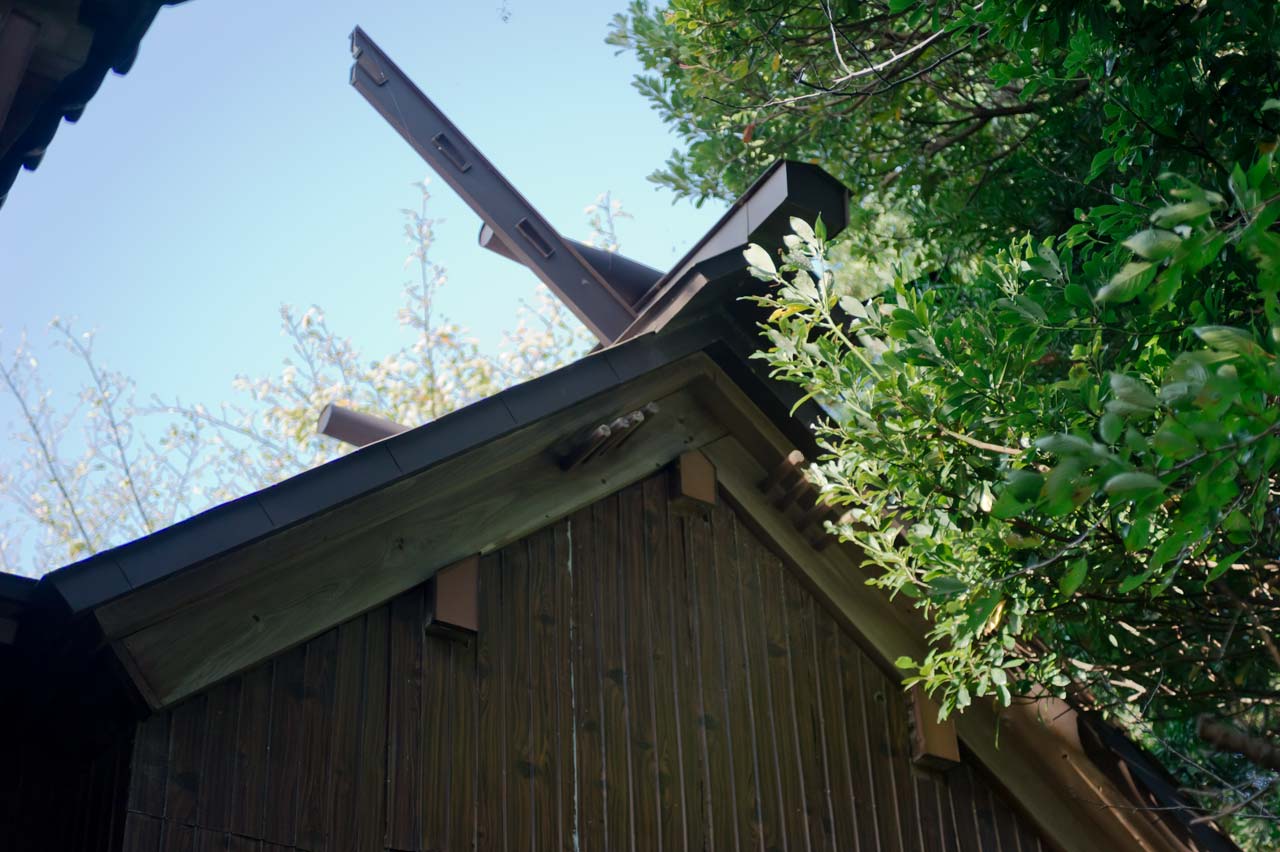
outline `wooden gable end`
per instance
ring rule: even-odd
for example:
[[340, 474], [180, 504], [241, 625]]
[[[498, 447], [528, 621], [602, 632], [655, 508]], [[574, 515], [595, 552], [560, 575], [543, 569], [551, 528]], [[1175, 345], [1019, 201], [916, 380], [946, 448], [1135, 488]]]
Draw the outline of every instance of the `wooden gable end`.
[[125, 852], [189, 849], [407, 850], [482, 849], [995, 849], [1033, 852], [1048, 847], [966, 751], [961, 764], [942, 773], [913, 766], [908, 703], [902, 690], [738, 512], [721, 499], [714, 505], [681, 500], [665, 470], [480, 558], [478, 634], [468, 642], [427, 633], [427, 588], [420, 587], [148, 719], [136, 734]]

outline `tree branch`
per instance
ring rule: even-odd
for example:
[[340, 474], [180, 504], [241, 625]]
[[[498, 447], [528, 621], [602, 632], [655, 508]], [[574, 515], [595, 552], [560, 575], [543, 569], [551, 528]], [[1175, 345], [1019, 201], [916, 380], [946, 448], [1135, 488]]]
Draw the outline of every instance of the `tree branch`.
[[1241, 755], [1257, 766], [1275, 771], [1280, 771], [1280, 747], [1266, 739], [1248, 734], [1235, 727], [1213, 719], [1205, 714], [1198, 717], [1196, 724], [1197, 736], [1216, 751]]

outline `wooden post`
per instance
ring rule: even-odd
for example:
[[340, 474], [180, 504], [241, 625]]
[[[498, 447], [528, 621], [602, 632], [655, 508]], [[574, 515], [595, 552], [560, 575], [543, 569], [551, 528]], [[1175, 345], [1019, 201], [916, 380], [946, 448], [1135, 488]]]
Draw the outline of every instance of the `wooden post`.
[[441, 569], [428, 582], [428, 607], [426, 631], [441, 638], [466, 639], [478, 632], [478, 597], [479, 555], [474, 555]]
[[939, 708], [927, 695], [921, 685], [917, 684], [909, 689], [910, 723], [912, 738], [912, 760], [918, 766], [938, 770], [945, 770], [961, 763], [954, 722], [950, 719], [942, 722], [938, 721]]

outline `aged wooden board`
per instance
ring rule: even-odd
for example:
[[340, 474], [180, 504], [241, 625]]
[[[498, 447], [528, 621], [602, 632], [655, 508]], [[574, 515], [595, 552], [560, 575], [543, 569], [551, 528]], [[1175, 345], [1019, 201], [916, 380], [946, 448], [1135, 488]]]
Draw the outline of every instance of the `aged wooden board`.
[[151, 585], [96, 609], [94, 614], [108, 638], [121, 638], [174, 615], [177, 611], [199, 605], [219, 591], [225, 591], [243, 578], [288, 565], [304, 565], [361, 533], [414, 510], [423, 501], [429, 501], [441, 482], [471, 481], [514, 462], [544, 452], [547, 447], [597, 423], [673, 393], [695, 381], [710, 381], [716, 376], [724, 377], [705, 355], [695, 354], [605, 393], [438, 464], [417, 475], [410, 477], [253, 544]]

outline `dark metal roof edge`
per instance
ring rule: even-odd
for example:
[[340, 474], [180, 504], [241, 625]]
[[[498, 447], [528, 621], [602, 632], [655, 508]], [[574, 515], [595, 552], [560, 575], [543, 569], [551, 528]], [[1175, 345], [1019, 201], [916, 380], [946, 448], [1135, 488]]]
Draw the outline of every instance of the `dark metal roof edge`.
[[219, 505], [163, 529], [57, 569], [42, 577], [37, 586], [54, 590], [72, 614], [83, 612], [171, 575], [250, 544], [430, 468], [457, 455], [582, 402], [701, 349], [710, 341], [696, 329], [677, 336], [646, 335], [589, 355], [548, 374], [514, 386], [430, 422], [362, 448], [263, 489]]
[[1094, 750], [1102, 750], [1127, 767], [1134, 781], [1146, 788], [1162, 809], [1155, 812], [1176, 823], [1201, 852], [1241, 852], [1240, 848], [1213, 823], [1194, 823], [1193, 819], [1200, 815], [1181, 792], [1177, 782], [1163, 765], [1144, 748], [1129, 737], [1121, 730], [1095, 713], [1078, 712], [1077, 721], [1088, 756], [1108, 774]]
[[750, 198], [778, 171], [793, 162], [783, 159], [779, 159], [772, 163], [726, 210], [710, 229], [675, 263], [665, 275], [654, 284], [650, 292], [639, 299], [637, 303], [642, 316], [655, 301], [662, 295], [664, 290], [671, 288], [677, 279], [688, 273], [685, 269], [707, 243], [714, 239], [740, 209], [746, 206]]
[[675, 310], [669, 317], [673, 320], [681, 314], [692, 299], [708, 285], [736, 273], [746, 272], [747, 266], [743, 253], [748, 244], [743, 243], [721, 253], [707, 257], [686, 268], [679, 278], [650, 296], [650, 300], [633, 323], [622, 335], [619, 342], [625, 342], [643, 334], [661, 331], [668, 324], [655, 322], [670, 310]]
[[[705, 247], [714, 242], [742, 211], [750, 206], [755, 196], [780, 171], [787, 170], [788, 192], [770, 211], [775, 212], [787, 206], [814, 200], [811, 195], [806, 199], [803, 193], [800, 198], [790, 184], [791, 179], [816, 180], [843, 191], [847, 206], [848, 188], [818, 165], [790, 160], [777, 160], [766, 169], [707, 232], [671, 268], [637, 303], [638, 313], [635, 320], [618, 339], [625, 340], [643, 332], [660, 329], [661, 325], [655, 325], [655, 319], [663, 317], [673, 303], [678, 303], [677, 312], [713, 277], [723, 277], [735, 263], [738, 268], [745, 268], [746, 264], [741, 255], [751, 240], [757, 237], [764, 220], [755, 223], [749, 222], [747, 239], [721, 252], [699, 258]], [[844, 221], [836, 223], [830, 232], [833, 237], [847, 226], [847, 210]], [[700, 274], [704, 279], [691, 294], [686, 283], [698, 280]]]
[[30, 601], [34, 595], [38, 582], [35, 578], [0, 571], [0, 601], [24, 605]]
[[143, 0], [130, 18], [112, 31], [104, 33], [104, 27], [95, 25], [93, 40], [84, 64], [64, 78], [56, 87], [7, 151], [0, 155], [0, 208], [4, 203], [21, 170], [35, 171], [64, 120], [75, 122], [79, 119], [87, 103], [96, 93], [110, 70], [122, 75], [128, 72], [136, 58], [142, 37], [146, 34], [160, 8], [181, 3], [187, 0]]

